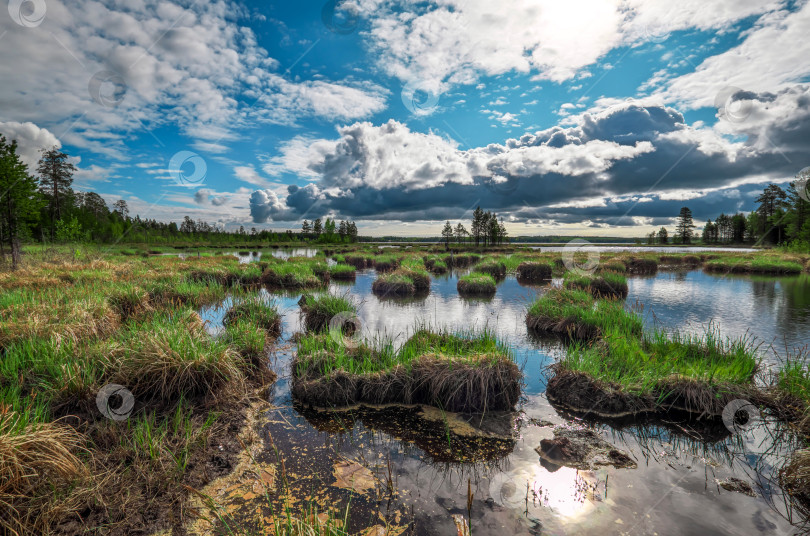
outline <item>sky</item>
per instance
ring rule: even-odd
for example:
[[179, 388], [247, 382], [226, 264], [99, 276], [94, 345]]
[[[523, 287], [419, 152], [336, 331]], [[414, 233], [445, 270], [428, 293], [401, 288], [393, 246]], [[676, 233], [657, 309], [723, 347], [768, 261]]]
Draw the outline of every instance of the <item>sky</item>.
[[0, 12], [0, 133], [19, 142], [25, 162], [34, 165], [43, 147], [60, 146], [77, 164], [74, 189], [97, 191], [110, 203], [124, 198], [134, 215], [177, 222], [187, 215], [229, 228], [299, 229], [302, 220], [323, 217], [354, 220], [363, 235], [436, 236], [445, 220], [468, 222], [476, 206], [499, 213], [511, 235], [642, 236], [662, 226], [672, 227], [682, 205], [690, 207], [698, 225], [723, 213], [753, 210], [757, 194], [770, 182], [786, 186], [810, 161], [810, 2], [757, 0], [553, 0], [379, 0], [311, 1], [7, 0], [8, 12]]

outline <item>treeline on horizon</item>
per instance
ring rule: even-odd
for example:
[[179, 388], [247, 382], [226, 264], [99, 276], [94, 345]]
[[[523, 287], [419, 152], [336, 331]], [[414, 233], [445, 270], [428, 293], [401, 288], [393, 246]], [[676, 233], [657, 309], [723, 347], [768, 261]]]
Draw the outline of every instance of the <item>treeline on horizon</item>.
[[19, 264], [22, 243], [91, 243], [104, 244], [115, 243], [156, 245], [205, 244], [210, 246], [310, 241], [320, 243], [354, 242], [357, 238], [357, 226], [351, 221], [336, 222], [328, 217], [321, 231], [308, 233], [278, 232], [241, 227], [232, 230], [185, 216], [180, 224], [132, 216], [125, 200], [117, 200], [110, 208], [100, 195], [94, 192], [76, 192], [72, 186], [76, 167], [71, 163], [69, 155], [55, 147], [43, 150], [34, 175], [20, 158], [16, 141], [9, 142], [0, 133], [0, 250], [0, 262], [4, 262], [7, 254], [11, 254], [13, 268]]
[[699, 235], [695, 230], [691, 210], [687, 207], [683, 207], [678, 215], [676, 228], [673, 235], [664, 226], [657, 232], [653, 231], [647, 237], [647, 244], [691, 244], [698, 240], [703, 244], [750, 245], [767, 245], [778, 246], [797, 251], [810, 251], [810, 204], [807, 193], [807, 177], [802, 177], [790, 183], [786, 190], [775, 184], [769, 184], [755, 200], [758, 205], [756, 209], [746, 214], [739, 212], [731, 215], [721, 214], [713, 221], [709, 218]]
[[[18, 264], [22, 242], [168, 245], [205, 245], [218, 246], [292, 242], [339, 243], [380, 241], [425, 242], [432, 238], [404, 237], [359, 237], [355, 222], [316, 218], [311, 224], [305, 219], [300, 232], [247, 229], [243, 226], [232, 230], [186, 216], [180, 224], [132, 216], [125, 200], [117, 200], [110, 208], [100, 195], [94, 192], [75, 192], [72, 187], [75, 168], [67, 154], [54, 147], [43, 151], [34, 175], [18, 156], [16, 140], [10, 142], [0, 133], [0, 262], [5, 262], [7, 253], [11, 253], [13, 267]], [[768, 185], [756, 200], [757, 208], [748, 214], [721, 215], [707, 222], [701, 233], [696, 233], [690, 210], [685, 206], [679, 215], [676, 230], [671, 234], [665, 227], [647, 236], [649, 244], [691, 244], [699, 241], [705, 244], [768, 244], [804, 251], [810, 250], [810, 203], [800, 190], [806, 184], [797, 179], [786, 190], [774, 184]], [[562, 243], [570, 241], [574, 236], [524, 236], [509, 238], [502, 219], [496, 214], [477, 207], [473, 214], [469, 230], [460, 222], [454, 226], [448, 221], [435, 241], [473, 244], [479, 246], [535, 242]], [[636, 238], [602, 237], [582, 237], [592, 243], [642, 243]]]

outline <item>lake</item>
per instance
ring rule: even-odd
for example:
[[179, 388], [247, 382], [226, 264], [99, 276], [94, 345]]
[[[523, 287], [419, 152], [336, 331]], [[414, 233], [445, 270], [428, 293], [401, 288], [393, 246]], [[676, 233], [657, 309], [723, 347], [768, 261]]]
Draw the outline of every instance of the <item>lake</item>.
[[[430, 294], [417, 298], [379, 298], [370, 292], [376, 275], [373, 269], [359, 272], [354, 283], [332, 283], [329, 291], [351, 297], [358, 305], [363, 337], [389, 337], [402, 344], [419, 324], [455, 329], [490, 328], [512, 347], [526, 377], [519, 411], [513, 414], [447, 415], [438, 410], [392, 407], [323, 411], [299, 406], [289, 395], [290, 362], [295, 349], [290, 335], [302, 330], [297, 302], [300, 295], [262, 294], [277, 303], [283, 315], [283, 335], [271, 357], [271, 366], [279, 378], [267, 400], [276, 408], [262, 415], [260, 431], [271, 436], [275, 450], [267, 449], [259, 457], [268, 463], [283, 457], [292, 495], [312, 498], [316, 504], [344, 507], [351, 501], [350, 529], [358, 530], [376, 523], [404, 527], [418, 535], [457, 535], [454, 515], [467, 515], [468, 486], [472, 494], [472, 534], [720, 534], [791, 533], [799, 519], [775, 480], [778, 467], [795, 447], [795, 439], [769, 420], [734, 436], [724, 430], [707, 432], [680, 422], [652, 422], [618, 426], [591, 423], [604, 438], [635, 458], [638, 468], [580, 471], [543, 462], [535, 450], [542, 439], [552, 437], [552, 425], [578, 426], [583, 422], [555, 410], [545, 397], [546, 368], [563, 349], [558, 341], [530, 336], [525, 325], [526, 305], [549, 286], [524, 286], [507, 276], [491, 299], [461, 299], [456, 289], [457, 273], [433, 277]], [[699, 333], [711, 326], [730, 337], [746, 336], [758, 342], [766, 367], [777, 367], [784, 349], [810, 344], [810, 278], [806, 274], [790, 277], [722, 276], [693, 271], [662, 271], [651, 277], [630, 277], [627, 304], [642, 308], [646, 326]], [[335, 485], [343, 466], [362, 467], [374, 480], [362, 494]], [[268, 501], [261, 497], [233, 504], [236, 517], [247, 526], [259, 523]], [[716, 481], [731, 477], [747, 480], [754, 488], [756, 497], [725, 491]], [[229, 303], [200, 310], [212, 333], [217, 333]]]

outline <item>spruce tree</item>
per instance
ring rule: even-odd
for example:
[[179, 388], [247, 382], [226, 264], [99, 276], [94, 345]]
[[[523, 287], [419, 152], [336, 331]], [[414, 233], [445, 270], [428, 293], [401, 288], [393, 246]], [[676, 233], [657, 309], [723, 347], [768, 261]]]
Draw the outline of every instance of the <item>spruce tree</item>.
[[[12, 268], [16, 270], [20, 262], [20, 236], [31, 222], [35, 222], [38, 218], [42, 203], [41, 197], [37, 190], [37, 181], [29, 174], [27, 166], [22, 162], [17, 152], [17, 144], [15, 140], [8, 144], [6, 138], [0, 134], [0, 226], [3, 236], [10, 248], [12, 259]], [[4, 248], [1, 255], [5, 257]]]
[[682, 207], [679, 214], [676, 235], [680, 240], [680, 244], [691, 244], [692, 230], [695, 226], [693, 222], [692, 211], [687, 207]]
[[49, 208], [51, 231], [51, 239], [53, 239], [57, 221], [62, 219], [67, 207], [74, 195], [71, 185], [73, 181], [72, 177], [77, 168], [68, 160], [68, 155], [54, 146], [50, 149], [44, 150], [39, 162], [37, 170], [40, 176], [40, 187], [42, 191], [49, 199]]

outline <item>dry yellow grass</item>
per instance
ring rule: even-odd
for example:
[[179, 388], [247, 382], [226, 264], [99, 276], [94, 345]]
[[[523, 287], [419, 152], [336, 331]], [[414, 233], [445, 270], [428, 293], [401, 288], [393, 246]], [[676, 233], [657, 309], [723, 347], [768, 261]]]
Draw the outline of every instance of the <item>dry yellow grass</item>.
[[61, 512], [75, 507], [74, 501], [81, 495], [73, 489], [69, 499], [58, 497], [78, 480], [88, 476], [88, 471], [76, 455], [81, 448], [81, 436], [68, 427], [53, 423], [21, 425], [19, 416], [13, 413], [0, 414], [0, 507], [7, 513], [0, 516], [0, 530], [15, 535], [42, 534], [47, 530], [49, 522]]

